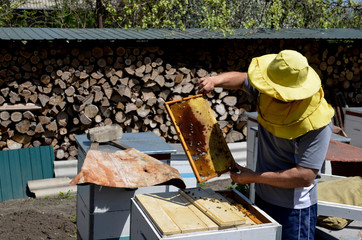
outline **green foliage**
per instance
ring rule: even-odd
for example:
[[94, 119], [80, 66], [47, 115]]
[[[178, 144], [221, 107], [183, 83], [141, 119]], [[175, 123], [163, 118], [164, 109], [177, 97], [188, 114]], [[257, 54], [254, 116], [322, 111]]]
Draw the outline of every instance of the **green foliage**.
[[74, 223], [76, 223], [77, 219], [77, 215], [75, 213], [71, 218], [70, 216], [70, 220]]
[[[108, 0], [58, 0], [51, 10], [21, 10], [17, 9], [25, 0], [3, 1], [0, 7], [0, 26], [7, 27], [49, 27], [72, 28], [93, 28], [98, 26], [98, 16], [101, 15], [104, 28], [175, 28], [179, 29], [192, 28], [204, 28], [221, 31], [225, 34], [230, 33], [232, 28], [271, 28], [275, 29], [288, 28], [360, 28], [361, 22], [362, 2], [353, 0], [242, 0], [124, 0], [120, 1]], [[97, 6], [96, 1], [101, 4]]]
[[198, 187], [203, 187], [207, 184], [204, 182], [200, 182], [199, 184], [198, 182]]
[[12, 1], [8, 1], [4, 0], [0, 2], [0, 26], [7, 26], [11, 27], [12, 25], [12, 20], [14, 17], [16, 7], [17, 9], [21, 4], [25, 3], [25, 0]]
[[360, 1], [345, 1], [339, 0], [335, 1], [315, 0], [301, 0], [297, 1], [283, 0], [273, 0], [267, 12], [265, 19], [266, 27], [278, 29], [283, 28], [330, 28], [337, 27], [341, 28], [346, 27], [360, 27], [361, 21], [361, 9], [362, 5]]
[[105, 22], [107, 25], [112, 24], [112, 27], [131, 28], [173, 28], [184, 29], [189, 27], [200, 28], [208, 28], [214, 30], [220, 30], [224, 31], [228, 29], [228, 20], [231, 16], [231, 11], [227, 6], [227, 0], [206, 0], [202, 1], [182, 0], [128, 0], [122, 1], [120, 5], [115, 9], [111, 4], [111, 0], [105, 1], [107, 13]]
[[62, 191], [60, 192], [57, 198], [61, 199], [65, 199], [68, 198], [75, 197], [75, 195], [72, 195], [70, 190], [69, 189], [67, 193], [63, 193]]
[[249, 184], [240, 184], [233, 182], [231, 182], [231, 187], [230, 185], [229, 189], [235, 189], [244, 195], [244, 196], [249, 197], [249, 188], [250, 188]]

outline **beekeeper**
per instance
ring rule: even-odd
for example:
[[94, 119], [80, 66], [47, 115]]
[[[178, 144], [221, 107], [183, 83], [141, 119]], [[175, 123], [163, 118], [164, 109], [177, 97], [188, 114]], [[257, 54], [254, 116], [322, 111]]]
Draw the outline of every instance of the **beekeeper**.
[[284, 50], [276, 54], [269, 54], [254, 58], [252, 60], [247, 73], [239, 72], [229, 72], [210, 77], [200, 78], [197, 84], [198, 91], [205, 93], [213, 91], [215, 87], [221, 87], [227, 89], [243, 89], [255, 97], [258, 115], [258, 145], [256, 171], [251, 170], [237, 165], [238, 172], [230, 172], [231, 179], [235, 182], [241, 184], [255, 183], [255, 204], [282, 225], [282, 239], [314, 239], [317, 216], [317, 183], [320, 178], [320, 171], [326, 155], [333, 127], [331, 120], [334, 114], [334, 110], [325, 100], [320, 78], [302, 54], [293, 50]]

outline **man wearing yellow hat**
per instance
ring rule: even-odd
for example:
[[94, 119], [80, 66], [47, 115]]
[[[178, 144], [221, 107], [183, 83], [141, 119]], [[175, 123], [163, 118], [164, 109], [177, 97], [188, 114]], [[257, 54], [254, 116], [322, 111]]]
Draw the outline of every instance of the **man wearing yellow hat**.
[[247, 73], [237, 72], [229, 72], [210, 77], [200, 78], [198, 82], [198, 91], [206, 93], [212, 91], [216, 86], [228, 89], [243, 89], [257, 99], [258, 123], [258, 147], [256, 172], [237, 165], [239, 171], [230, 173], [231, 179], [235, 182], [241, 184], [255, 183], [256, 198], [255, 203], [282, 225], [282, 239], [314, 239], [314, 235], [317, 216], [317, 183], [320, 177], [320, 171], [326, 155], [333, 127], [331, 120], [334, 114], [334, 110], [325, 100], [319, 76], [309, 65], [306, 58], [298, 52], [291, 50], [284, 50], [277, 54], [270, 54], [252, 59]]

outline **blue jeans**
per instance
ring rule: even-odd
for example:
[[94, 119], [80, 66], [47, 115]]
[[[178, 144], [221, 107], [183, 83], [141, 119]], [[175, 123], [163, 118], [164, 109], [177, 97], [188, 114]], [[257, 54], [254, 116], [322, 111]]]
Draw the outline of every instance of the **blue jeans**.
[[314, 240], [314, 237], [317, 219], [317, 204], [311, 206], [307, 208], [301, 209], [292, 209], [280, 207], [263, 201], [260, 197], [256, 195], [255, 198], [255, 204], [264, 211], [277, 222], [282, 225], [282, 240]]

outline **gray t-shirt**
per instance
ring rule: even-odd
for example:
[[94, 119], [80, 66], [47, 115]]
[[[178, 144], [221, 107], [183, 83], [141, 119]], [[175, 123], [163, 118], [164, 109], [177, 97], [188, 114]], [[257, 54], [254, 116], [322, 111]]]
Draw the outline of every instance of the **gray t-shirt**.
[[[333, 126], [331, 122], [330, 124], [317, 130], [313, 130], [298, 138], [290, 140], [277, 137], [272, 134], [259, 124], [258, 127], [258, 146], [256, 171], [260, 173], [262, 172], [286, 170], [297, 166], [297, 165], [308, 168], [316, 169], [320, 170], [323, 164], [327, 152]], [[265, 201], [278, 206], [295, 209], [300, 209], [305, 208], [317, 203], [317, 183], [320, 178], [320, 171], [311, 186], [307, 187], [288, 189], [279, 188], [264, 184], [255, 184], [256, 193]], [[244, 84], [245, 90], [255, 97], [258, 95], [258, 91], [250, 85], [247, 79]]]

